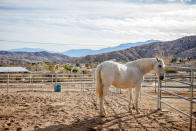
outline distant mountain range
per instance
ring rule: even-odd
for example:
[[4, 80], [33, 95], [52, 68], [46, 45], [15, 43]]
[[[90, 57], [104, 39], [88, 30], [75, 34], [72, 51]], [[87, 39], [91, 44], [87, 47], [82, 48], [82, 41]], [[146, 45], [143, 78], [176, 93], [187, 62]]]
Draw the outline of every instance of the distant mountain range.
[[[132, 47], [141, 45], [150, 43], [159, 41], [157, 40], [147, 40], [149, 41], [140, 42], [132, 43], [120, 44], [119, 46], [111, 47], [103, 48], [98, 50], [86, 49], [75, 49], [69, 50], [65, 52], [56, 52], [59, 53], [72, 57], [78, 57], [90, 55], [104, 53], [115, 51], [116, 51], [129, 48]], [[38, 52], [47, 51], [45, 52], [56, 53], [54, 52], [48, 51], [40, 48], [19, 48], [15, 49], [7, 50], [10, 52]]]
[[196, 59], [196, 36], [187, 36], [176, 40], [163, 42], [155, 42], [148, 44], [143, 45], [130, 48], [123, 50], [110, 52], [108, 53], [104, 53], [96, 55], [89, 55], [84, 57], [76, 58], [71, 59], [71, 61], [75, 63], [76, 62], [82, 63], [91, 62], [101, 62], [106, 60], [115, 59], [122, 62], [135, 60], [141, 58], [149, 58], [157, 56], [163, 56], [167, 57], [171, 56], [176, 57], [187, 58]]
[[18, 48], [16, 49], [7, 50], [10, 52], [37, 52], [48, 51], [40, 48]]
[[138, 46], [151, 43], [153, 42], [157, 42], [159, 40], [149, 40], [147, 41], [142, 42], [130, 43], [120, 44], [119, 46], [111, 47], [103, 48], [98, 50], [84, 49], [75, 49], [69, 50], [65, 52], [63, 52], [63, 54], [69, 56], [74, 57], [78, 57], [90, 55], [104, 53], [115, 51], [126, 49], [132, 47]]
[[66, 62], [70, 60], [71, 58], [71, 57], [61, 54], [55, 53], [51, 53], [43, 51], [41, 52], [12, 52], [4, 51], [0, 51], [0, 63], [7, 62], [5, 63], [14, 62], [16, 63], [21, 62], [31, 62], [29, 63], [36, 62], [43, 62], [41, 61], [48, 62]]
[[[122, 62], [135, 60], [135, 59], [151, 57], [159, 56], [163, 56], [167, 57], [171, 56], [185, 58], [189, 58], [196, 59], [196, 36], [187, 36], [176, 40], [163, 42], [157, 41], [159, 42], [154, 42], [147, 44], [142, 44], [142, 45], [129, 48], [121, 50], [104, 53], [102, 53], [94, 55], [88, 55], [84, 57], [70, 57], [66, 55], [58, 53], [50, 53], [45, 51], [37, 52], [16, 52], [4, 51], [0, 51], [0, 63], [5, 62], [16, 62], [20, 61], [35, 62], [41, 61], [54, 62], [69, 62], [78, 63], [97, 62], [101, 62], [106, 60], [115, 59]], [[106, 48], [105, 48], [108, 52], [110, 50]], [[127, 44], [122, 44], [125, 45]]]

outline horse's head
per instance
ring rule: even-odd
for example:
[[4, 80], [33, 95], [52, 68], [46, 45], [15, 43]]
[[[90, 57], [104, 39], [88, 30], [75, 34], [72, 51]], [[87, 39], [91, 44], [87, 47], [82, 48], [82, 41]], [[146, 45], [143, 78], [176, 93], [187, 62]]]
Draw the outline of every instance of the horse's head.
[[154, 69], [159, 77], [160, 80], [163, 80], [164, 78], [165, 69], [164, 71], [165, 66], [164, 61], [161, 59], [156, 58], [156, 62], [154, 66]]

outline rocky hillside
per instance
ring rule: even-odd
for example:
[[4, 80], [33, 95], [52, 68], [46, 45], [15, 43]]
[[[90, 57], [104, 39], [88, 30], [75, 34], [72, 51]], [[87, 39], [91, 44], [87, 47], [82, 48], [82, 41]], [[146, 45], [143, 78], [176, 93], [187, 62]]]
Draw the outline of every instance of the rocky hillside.
[[72, 59], [71, 62], [75, 62], [84, 63], [91, 61], [89, 62], [101, 62], [106, 60], [115, 59], [118, 61], [129, 61], [134, 60], [140, 58], [145, 58], [159, 56], [166, 56], [164, 57], [172, 56], [176, 57], [189, 58], [196, 59], [196, 36], [187, 36], [176, 40], [163, 42], [155, 42], [145, 45], [134, 47], [128, 49], [106, 53], [95, 55], [89, 55], [85, 57], [77, 58]]
[[89, 55], [84, 57], [74, 58], [62, 54], [54, 53], [49, 53], [44, 51], [40, 52], [16, 52], [0, 51], [0, 63], [5, 62], [5, 63], [10, 62], [37, 62], [41, 61], [50, 62], [71, 62], [76, 63], [76, 62], [80, 63], [95, 62], [101, 62], [106, 60], [115, 59], [122, 62], [131, 61], [139, 58], [143, 58], [159, 56], [163, 56], [167, 57], [171, 56], [185, 58], [189, 58], [196, 59], [196, 36], [187, 36], [176, 40], [163, 42], [155, 42], [148, 44], [143, 45], [130, 48], [123, 50], [110, 52], [108, 53], [104, 53], [96, 55]]
[[21, 61], [24, 62], [22, 61], [29, 62], [37, 62], [41, 61], [50, 62], [65, 62], [71, 59], [71, 57], [66, 56], [66, 55], [54, 53], [49, 53], [44, 51], [42, 52], [12, 52], [4, 51], [0, 51], [0, 59], [2, 63], [3, 61], [10, 62], [17, 62]]

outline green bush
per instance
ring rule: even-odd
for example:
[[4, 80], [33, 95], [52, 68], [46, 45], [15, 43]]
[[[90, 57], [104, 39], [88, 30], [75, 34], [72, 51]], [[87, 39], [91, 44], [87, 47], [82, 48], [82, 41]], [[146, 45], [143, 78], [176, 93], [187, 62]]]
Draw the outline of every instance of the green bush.
[[82, 73], [84, 74], [88, 74], [90, 72], [87, 70], [83, 70]]
[[173, 63], [177, 62], [178, 59], [175, 57], [173, 59], [172, 57], [171, 63]]
[[80, 67], [80, 63], [76, 63], [76, 66], [79, 67]]
[[78, 71], [79, 70], [75, 68], [72, 70], [73, 73], [77, 73]]
[[70, 65], [65, 65], [64, 68], [65, 70], [70, 71], [72, 70], [72, 66]]

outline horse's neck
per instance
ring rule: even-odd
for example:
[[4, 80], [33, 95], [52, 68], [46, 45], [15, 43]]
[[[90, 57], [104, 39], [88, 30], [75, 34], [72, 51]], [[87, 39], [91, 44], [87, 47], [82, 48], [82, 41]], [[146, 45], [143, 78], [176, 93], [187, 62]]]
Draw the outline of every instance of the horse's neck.
[[143, 74], [144, 75], [148, 73], [153, 70], [154, 66], [154, 61], [152, 60], [141, 60], [143, 61], [139, 61], [137, 62], [140, 69]]

